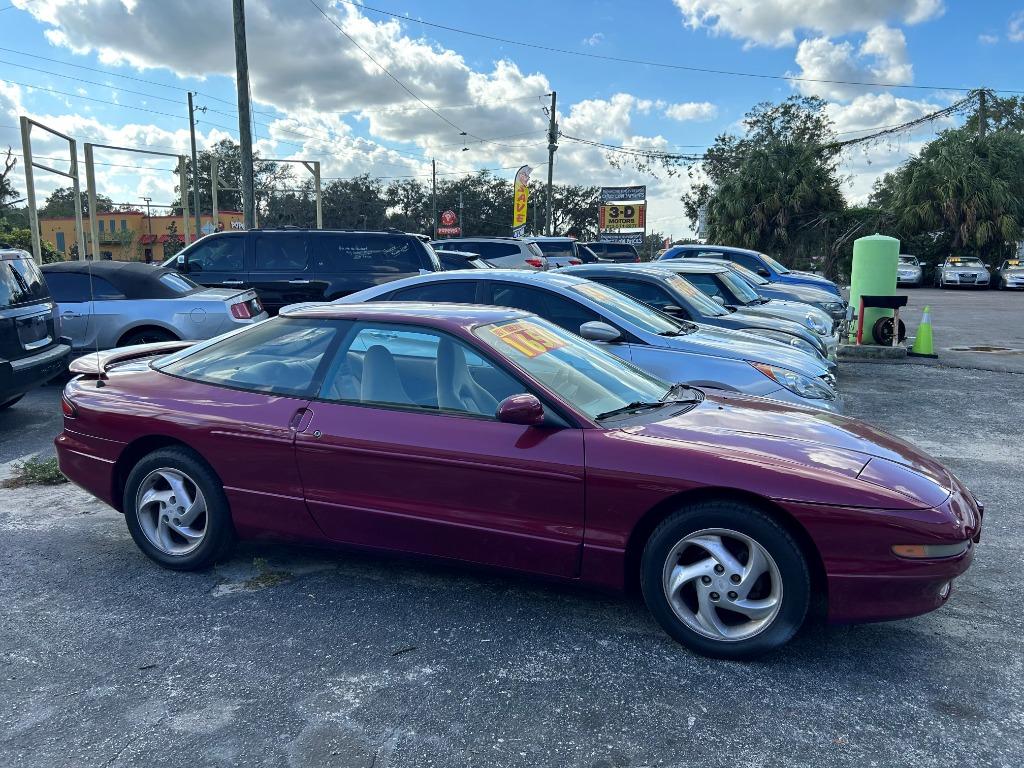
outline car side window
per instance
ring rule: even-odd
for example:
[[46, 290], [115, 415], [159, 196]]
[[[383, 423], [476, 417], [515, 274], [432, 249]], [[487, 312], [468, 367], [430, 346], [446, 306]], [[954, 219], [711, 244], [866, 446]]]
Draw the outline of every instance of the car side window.
[[675, 299], [664, 289], [659, 286], [644, 282], [628, 280], [602, 278], [597, 281], [633, 297], [635, 299], [663, 311], [666, 306], [679, 306], [679, 301]]
[[549, 291], [508, 283], [498, 283], [493, 286], [492, 305], [512, 307], [535, 314], [556, 324], [573, 333], [579, 334], [581, 325], [587, 322], [598, 321], [602, 319], [598, 314], [582, 304]]
[[196, 381], [282, 395], [308, 396], [313, 388], [315, 378], [329, 345], [339, 331], [340, 324], [304, 319], [276, 318], [251, 327], [244, 332], [230, 335], [213, 343], [200, 346], [195, 352], [173, 357], [166, 364], [154, 366], [169, 374]]
[[399, 274], [418, 273], [428, 262], [419, 245], [412, 237], [402, 236], [359, 234], [314, 233], [311, 237], [315, 258], [315, 269], [319, 273], [368, 272]]
[[747, 254], [735, 253], [730, 252], [725, 256], [728, 260], [739, 264], [753, 271], [757, 272], [764, 269], [763, 265], [754, 257]]
[[321, 399], [378, 406], [404, 408], [439, 413], [453, 413], [494, 419], [498, 403], [510, 395], [525, 392], [525, 387], [510, 375], [494, 365], [466, 344], [445, 334], [395, 325], [364, 323], [353, 328], [347, 343], [343, 342], [335, 360], [329, 368], [320, 392]]
[[197, 273], [208, 272], [236, 272], [244, 270], [245, 235], [224, 235], [210, 238], [198, 243], [187, 254], [188, 271]]
[[301, 234], [261, 234], [256, 236], [255, 243], [255, 269], [263, 271], [304, 271], [307, 267], [309, 259], [306, 249], [306, 236]]
[[432, 282], [414, 286], [396, 291], [389, 296], [389, 301], [418, 301], [429, 302], [462, 303], [470, 304], [475, 303], [476, 289], [476, 281], [468, 280], [460, 280], [444, 282]]
[[94, 275], [91, 276], [92, 287], [90, 291], [90, 275], [86, 273], [67, 273], [53, 272], [47, 278], [47, 283], [52, 297], [59, 302], [87, 302], [91, 300], [121, 300], [126, 298], [122, 292], [105, 279]]
[[712, 275], [707, 273], [694, 273], [685, 275], [685, 279], [700, 290], [702, 292], [711, 297], [718, 296], [725, 298], [731, 298], [724, 295], [718, 283]]

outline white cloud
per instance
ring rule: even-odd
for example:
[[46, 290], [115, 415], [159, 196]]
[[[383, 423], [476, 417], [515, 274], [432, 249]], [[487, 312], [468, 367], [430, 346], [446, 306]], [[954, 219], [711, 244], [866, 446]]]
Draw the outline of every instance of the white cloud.
[[998, 35], [997, 35], [983, 33], [978, 35], [978, 42], [984, 45], [993, 45], [998, 43], [1000, 39]]
[[847, 100], [864, 93], [864, 87], [845, 84], [851, 82], [910, 83], [913, 79], [913, 67], [908, 58], [905, 38], [901, 30], [883, 26], [871, 28], [859, 48], [847, 41], [835, 42], [825, 37], [802, 40], [797, 50], [796, 63], [800, 66], [799, 77], [828, 82], [796, 81], [795, 85], [801, 93], [831, 99]]
[[725, 34], [757, 44], [780, 46], [795, 44], [798, 29], [833, 36], [868, 30], [891, 21], [914, 24], [940, 15], [945, 10], [941, 0], [674, 0], [684, 17], [684, 23], [691, 28], [706, 28], [717, 34]]
[[603, 42], [606, 36], [601, 32], [596, 32], [581, 41], [583, 45], [591, 47], [597, 46]]
[[685, 102], [668, 105], [664, 109], [664, 115], [670, 118], [682, 122], [690, 121], [703, 122], [716, 118], [719, 110], [715, 104], [708, 102]]
[[1024, 41], [1024, 11], [1018, 11], [1011, 16], [1008, 25], [1007, 38], [1012, 42], [1020, 42]]

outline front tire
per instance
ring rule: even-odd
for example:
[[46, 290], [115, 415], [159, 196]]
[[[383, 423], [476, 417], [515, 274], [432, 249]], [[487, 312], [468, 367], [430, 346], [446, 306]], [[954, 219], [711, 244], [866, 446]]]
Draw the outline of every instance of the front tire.
[[185, 448], [165, 448], [151, 453], [138, 462], [129, 475], [124, 491], [123, 507], [129, 532], [137, 545], [148, 557], [164, 567], [174, 570], [197, 570], [205, 568], [228, 556], [236, 538], [229, 507], [222, 485], [211, 468], [194, 452]]
[[746, 504], [728, 501], [709, 501], [690, 505], [671, 515], [654, 530], [645, 547], [641, 563], [641, 585], [645, 601], [657, 622], [676, 640], [701, 655], [735, 660], [750, 659], [783, 646], [801, 628], [807, 614], [811, 595], [809, 568], [799, 546], [788, 532], [760, 510]]

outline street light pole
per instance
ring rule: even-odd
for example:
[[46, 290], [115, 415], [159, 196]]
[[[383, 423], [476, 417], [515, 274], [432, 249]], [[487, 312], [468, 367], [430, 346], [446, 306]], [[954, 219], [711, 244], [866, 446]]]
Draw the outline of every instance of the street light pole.
[[[190, 129], [192, 171], [192, 186], [194, 223], [195, 235], [197, 239], [201, 236], [201, 226], [199, 184], [199, 171], [197, 155], [193, 98], [193, 93], [188, 91], [188, 105]], [[182, 196], [188, 193], [182, 190]]]
[[148, 234], [152, 235], [151, 207], [152, 197], [144, 197], [140, 198], [146, 203], [147, 209], [147, 222]]
[[557, 93], [553, 91], [551, 97], [548, 138], [548, 163], [546, 220], [545, 227], [547, 236], [552, 236], [553, 232], [553, 174], [554, 156], [558, 147], [557, 140], [557, 130], [556, 111]]

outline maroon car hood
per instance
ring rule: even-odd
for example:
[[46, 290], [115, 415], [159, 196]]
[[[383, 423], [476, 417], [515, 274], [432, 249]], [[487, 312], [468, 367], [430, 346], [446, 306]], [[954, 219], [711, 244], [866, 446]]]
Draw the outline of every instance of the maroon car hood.
[[708, 395], [705, 401], [689, 411], [662, 421], [628, 429], [633, 435], [712, 445], [737, 451], [771, 455], [779, 460], [821, 466], [856, 478], [871, 458], [882, 458], [908, 467], [945, 487], [949, 485], [949, 474], [943, 465], [906, 442], [878, 430], [858, 420], [808, 408], [798, 407], [764, 399], [716, 392]]

